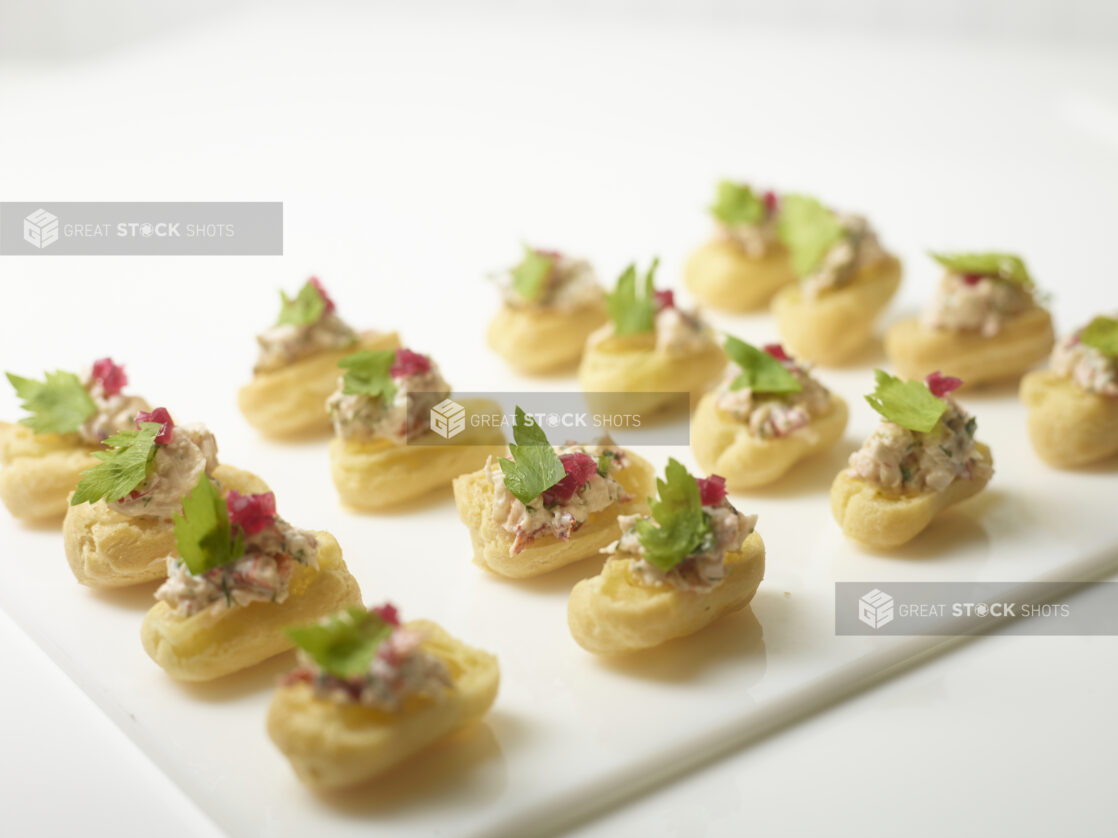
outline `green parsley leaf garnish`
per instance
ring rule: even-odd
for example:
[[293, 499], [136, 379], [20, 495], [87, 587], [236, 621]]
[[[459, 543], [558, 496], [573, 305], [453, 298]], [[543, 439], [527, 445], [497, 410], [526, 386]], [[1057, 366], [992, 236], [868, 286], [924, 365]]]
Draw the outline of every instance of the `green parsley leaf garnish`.
[[1023, 260], [1015, 254], [998, 252], [949, 254], [929, 252], [931, 257], [950, 272], [961, 275], [971, 275], [995, 278], [1028, 286], [1034, 284]]
[[202, 473], [198, 483], [183, 500], [183, 514], [174, 513], [173, 521], [176, 544], [180, 556], [192, 575], [199, 575], [209, 570], [229, 564], [244, 555], [243, 531], [238, 526], [235, 537], [229, 518], [226, 501], [208, 476]]
[[548, 277], [554, 268], [556, 261], [554, 257], [531, 248], [524, 246], [524, 256], [520, 263], [515, 266], [511, 272], [513, 288], [520, 297], [526, 300], [535, 300], [542, 294]]
[[19, 420], [21, 424], [31, 428], [36, 434], [53, 433], [63, 434], [75, 432], [96, 410], [96, 405], [78, 377], [69, 371], [46, 372], [42, 382], [22, 377], [9, 372], [7, 377], [19, 398], [23, 400], [22, 408], [32, 414]]
[[515, 410], [515, 426], [513, 432], [515, 443], [509, 446], [513, 459], [500, 458], [498, 463], [504, 475], [505, 486], [516, 498], [526, 505], [564, 478], [566, 474], [563, 464], [548, 441], [545, 432], [533, 419], [529, 418], [521, 407], [517, 406]]
[[389, 372], [396, 358], [396, 350], [363, 350], [344, 357], [338, 363], [339, 367], [347, 370], [343, 377], [342, 393], [347, 394], [361, 394], [383, 398], [386, 404], [390, 404], [396, 395], [397, 388]]
[[1085, 345], [1093, 348], [1109, 356], [1118, 356], [1118, 319], [1100, 315], [1094, 318], [1083, 330], [1080, 334], [1080, 341]]
[[367, 672], [375, 657], [380, 644], [392, 634], [393, 627], [377, 614], [356, 606], [352, 606], [320, 623], [288, 628], [285, 634], [325, 672], [340, 678], [357, 677]]
[[84, 472], [70, 501], [71, 507], [86, 502], [92, 503], [101, 499], [118, 500], [127, 496], [147, 479], [151, 465], [157, 450], [155, 439], [162, 429], [162, 424], [153, 422], [142, 422], [139, 429], [124, 429], [104, 440], [104, 449], [92, 453], [101, 462]]
[[710, 214], [717, 220], [727, 225], [748, 224], [756, 224], [764, 220], [766, 212], [762, 199], [755, 194], [750, 186], [723, 180], [718, 183], [715, 203], [709, 209]]
[[653, 331], [657, 307], [654, 292], [654, 275], [659, 263], [658, 256], [653, 261], [645, 277], [643, 285], [643, 293], [638, 294], [637, 283], [637, 273], [635, 264], [630, 264], [619, 277], [615, 291], [606, 295], [607, 309], [617, 335], [636, 334]]
[[867, 403], [886, 419], [909, 430], [925, 433], [932, 431], [947, 408], [946, 402], [932, 394], [924, 383], [917, 381], [903, 381], [877, 368], [875, 372], [876, 387], [873, 394], [865, 396]]
[[326, 302], [312, 282], [308, 281], [301, 288], [295, 298], [288, 298], [285, 292], [280, 291], [282, 303], [281, 310], [276, 325], [293, 325], [300, 326], [313, 324], [319, 320], [326, 311]]
[[695, 478], [676, 459], [669, 459], [664, 480], [657, 479], [658, 500], [649, 499], [651, 515], [658, 525], [647, 519], [638, 520], [635, 525], [639, 541], [644, 549], [644, 559], [664, 572], [669, 571], [697, 550], [710, 534], [710, 524], [702, 508], [700, 492]]
[[778, 224], [778, 237], [788, 251], [793, 269], [798, 276], [806, 277], [816, 270], [829, 250], [844, 237], [845, 233], [835, 214], [817, 200], [808, 196], [793, 194], [783, 196]]
[[727, 355], [743, 370], [730, 384], [731, 391], [747, 388], [757, 393], [785, 394], [802, 391], [802, 384], [782, 363], [764, 351], [732, 336], [727, 336], [724, 345]]

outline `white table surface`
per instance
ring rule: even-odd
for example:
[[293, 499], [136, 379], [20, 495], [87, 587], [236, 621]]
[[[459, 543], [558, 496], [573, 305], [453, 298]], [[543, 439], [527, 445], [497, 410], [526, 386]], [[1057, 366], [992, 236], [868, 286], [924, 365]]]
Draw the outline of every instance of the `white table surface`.
[[[411, 259], [435, 238], [473, 267], [498, 265], [518, 236], [581, 244], [606, 262], [602, 273], [678, 238], [678, 208], [658, 206], [659, 183], [693, 203], [687, 235], [697, 241], [706, 227], [699, 211], [715, 176], [734, 173], [813, 190], [870, 209], [906, 256], [931, 243], [1020, 246], [1057, 291], [1060, 270], [1096, 271], [1111, 308], [1118, 262], [1110, 242], [1118, 201], [1118, 59], [1103, 51], [876, 40], [872, 37], [794, 37], [788, 30], [609, 22], [583, 28], [521, 20], [453, 20], [434, 32], [408, 19], [378, 28], [368, 16], [331, 10], [239, 11], [87, 64], [39, 68], [0, 64], [0, 179], [6, 200], [282, 199], [288, 209], [288, 254], [282, 264], [245, 260], [246, 271], [288, 279], [309, 271], [415, 275]], [[995, 637], [978, 640], [584, 827], [583, 835], [859, 834], [880, 825], [911, 834], [1112, 834], [1113, 712], [1118, 694], [1113, 638]], [[216, 829], [2, 613], [0, 637], [7, 672], [0, 682], [0, 805], [13, 835], [95, 834], [185, 836], [216, 834]], [[492, 138], [479, 119], [515, 131], [521, 102], [542, 103], [570, 138], [566, 148], [513, 144], [502, 157], [507, 169], [557, 195], [557, 205], [514, 206], [514, 183], [485, 171], [463, 173], [466, 188], [478, 188], [493, 176], [488, 239], [467, 240], [442, 216], [421, 227], [432, 197], [408, 192], [407, 153], [449, 176], [469, 157], [485, 158]], [[805, 111], [817, 114], [818, 131], [743, 133], [738, 156], [702, 135], [721, 126], [725, 107], [802, 125]], [[361, 161], [351, 146], [369, 127], [361, 108], [374, 106], [408, 118], [411, 129], [383, 138], [389, 160]], [[1023, 179], [1035, 182], [1038, 203], [1065, 244], [1021, 235], [1020, 208], [998, 200]], [[414, 75], [361, 100], [386, 49]], [[403, 233], [366, 250], [367, 223], [393, 212], [406, 224]], [[591, 174], [611, 199], [581, 213], [574, 171]], [[161, 263], [85, 260], [81, 269], [138, 276]], [[1060, 298], [1062, 327], [1093, 310], [1100, 300]], [[766, 92], [726, 77], [744, 58], [769, 83]], [[517, 63], [538, 52], [567, 58], [527, 77]], [[466, 101], [431, 110], [429, 97], [445, 84]], [[18, 282], [27, 263], [0, 262], [2, 280]], [[676, 282], [683, 251], [665, 253], [665, 272]], [[613, 235], [600, 233], [602, 212], [617, 214]], [[274, 77], [251, 79], [246, 66], [270, 66]], [[32, 339], [34, 358], [50, 352], [47, 337]], [[439, 158], [451, 128], [458, 153]], [[286, 150], [296, 155], [291, 170], [276, 166]], [[978, 119], [985, 94], [990, 100], [988, 125]], [[494, 78], [500, 86], [488, 97], [477, 90]], [[912, 149], [923, 152], [928, 166], [912, 166]], [[48, 278], [64, 267], [34, 265]], [[325, 217], [333, 201], [346, 211]]]

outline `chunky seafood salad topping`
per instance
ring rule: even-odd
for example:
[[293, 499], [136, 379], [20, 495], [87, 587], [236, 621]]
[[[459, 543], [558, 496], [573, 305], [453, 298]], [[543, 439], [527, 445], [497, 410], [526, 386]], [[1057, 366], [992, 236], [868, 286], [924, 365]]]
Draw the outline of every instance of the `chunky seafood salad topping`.
[[883, 260], [886, 256], [875, 233], [865, 218], [854, 214], [833, 212], [814, 198], [801, 195], [786, 195], [782, 200], [777, 230], [780, 240], [788, 251], [793, 270], [801, 278], [801, 290], [805, 298], [814, 299], [827, 292], [848, 285], [863, 268]]
[[312, 276], [293, 299], [281, 291], [281, 311], [276, 323], [257, 337], [260, 352], [255, 367], [256, 372], [273, 371], [320, 351], [344, 348], [352, 345], [357, 339], [356, 332], [336, 314], [335, 304], [317, 278]]
[[610, 321], [590, 337], [590, 343], [599, 343], [614, 336], [654, 334], [656, 350], [667, 355], [682, 356], [703, 351], [711, 347], [714, 341], [709, 329], [696, 313], [685, 311], [677, 307], [672, 290], [655, 290], [654, 277], [659, 259], [654, 259], [642, 282], [638, 284], [636, 266], [631, 265], [622, 273], [613, 292], [605, 294]]
[[211, 479], [203, 475], [183, 503], [183, 513], [174, 515], [174, 528], [178, 557], [167, 557], [167, 579], [156, 592], [156, 598], [168, 604], [179, 616], [188, 617], [208, 609], [217, 611], [254, 602], [284, 602], [288, 596], [290, 579], [297, 563], [317, 567], [317, 541], [312, 533], [294, 528], [276, 514], [275, 497], [270, 493], [243, 495], [231, 490], [224, 499]]
[[739, 369], [731, 369], [715, 391], [715, 404], [720, 409], [748, 427], [751, 434], [762, 439], [783, 437], [808, 426], [817, 417], [826, 413], [831, 407], [831, 393], [810, 374], [810, 368], [792, 359], [779, 344], [768, 344], [761, 350], [729, 335], [725, 342], [726, 352]]
[[353, 607], [314, 624], [288, 629], [288, 634], [298, 648], [298, 665], [284, 680], [284, 686], [307, 683], [319, 698], [342, 704], [356, 704], [391, 713], [403, 710], [409, 699], [420, 698], [437, 701], [455, 688], [447, 664], [424, 648], [425, 636], [421, 631], [402, 625], [396, 607], [387, 603], [370, 609]]
[[524, 247], [523, 258], [519, 263], [497, 277], [506, 305], [516, 308], [570, 312], [599, 302], [604, 295], [594, 270], [588, 261], [574, 258], [556, 251]]
[[1118, 397], [1118, 317], [1097, 316], [1086, 326], [1061, 340], [1054, 349], [1051, 360], [1052, 369], [1059, 374], [1069, 378], [1085, 390], [1112, 398]]
[[740, 549], [745, 540], [755, 529], [757, 516], [741, 514], [727, 499], [724, 478], [717, 475], [696, 479], [676, 460], [670, 458], [663, 480], [657, 480], [658, 498], [650, 502], [651, 516], [628, 515], [617, 518], [623, 536], [601, 551], [617, 559], [631, 559], [634, 577], [643, 584], [652, 586], [668, 584], [685, 591], [707, 592], [713, 589], [726, 577], [726, 556]]
[[936, 295], [922, 315], [922, 322], [930, 328], [958, 332], [977, 332], [986, 338], [998, 334], [1007, 321], [1034, 306], [1034, 284], [1023, 261], [1014, 254], [992, 252], [988, 253], [931, 254], [946, 270]]
[[494, 487], [492, 509], [494, 518], [501, 528], [514, 536], [509, 555], [518, 555], [538, 537], [549, 535], [566, 540], [596, 513], [617, 503], [626, 502], [632, 499], [617, 479], [617, 474], [627, 466], [626, 451], [611, 444], [551, 446], [542, 428], [518, 406], [511, 459], [488, 459], [484, 468]]
[[92, 454], [102, 462], [83, 473], [70, 503], [74, 505], [104, 499], [113, 510], [126, 515], [159, 518], [169, 518], [180, 509], [183, 497], [196, 485], [201, 475], [211, 476], [217, 465], [217, 446], [213, 435], [201, 425], [176, 426], [167, 409], [159, 407], [149, 412], [143, 411], [136, 415], [133, 428], [120, 431], [105, 440], [103, 449]]
[[761, 258], [778, 243], [777, 230], [777, 217], [779, 210], [779, 198], [774, 191], [755, 192], [750, 185], [724, 180], [718, 183], [716, 198], [709, 211], [717, 226], [719, 236], [738, 245], [750, 258]]
[[957, 479], [987, 479], [992, 471], [989, 461], [981, 457], [975, 443], [976, 420], [962, 409], [950, 394], [963, 383], [958, 379], [934, 372], [922, 382], [904, 382], [877, 369], [875, 392], [865, 398], [884, 419], [859, 450], [852, 454], [849, 461], [849, 474], [892, 491], [942, 491]]
[[346, 371], [339, 379], [337, 390], [328, 399], [326, 407], [332, 418], [336, 434], [343, 439], [367, 440], [382, 437], [401, 444], [426, 432], [431, 408], [449, 397], [450, 387], [430, 357], [404, 348], [393, 350], [360, 351], [344, 358], [337, 365]]
[[45, 374], [43, 382], [7, 373], [8, 378], [28, 413], [20, 422], [37, 433], [76, 434], [87, 444], [98, 445], [114, 433], [131, 427], [133, 418], [138, 412], [147, 410], [149, 406], [141, 397], [125, 395], [122, 391], [128, 381], [123, 366], [117, 365], [108, 357], [94, 362], [91, 368], [81, 377], [69, 372], [57, 371]]

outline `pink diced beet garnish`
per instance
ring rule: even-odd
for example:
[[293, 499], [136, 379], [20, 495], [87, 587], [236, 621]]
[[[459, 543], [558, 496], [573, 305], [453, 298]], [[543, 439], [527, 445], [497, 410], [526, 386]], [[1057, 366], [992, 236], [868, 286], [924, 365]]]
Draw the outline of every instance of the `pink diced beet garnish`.
[[773, 190], [769, 190], [763, 193], [763, 199], [765, 210], [768, 216], [774, 215], [778, 209], [779, 205], [779, 200], [777, 195]]
[[390, 369], [390, 375], [394, 378], [399, 378], [427, 373], [431, 368], [431, 362], [429, 357], [404, 348], [396, 349], [395, 361]]
[[246, 535], [254, 535], [273, 525], [276, 517], [276, 505], [274, 493], [271, 492], [243, 495], [234, 490], [230, 490], [226, 498], [226, 503], [231, 523], [240, 527]]
[[105, 397], [111, 397], [121, 392], [128, 380], [123, 366], [116, 364], [108, 357], [95, 361], [92, 367], [92, 375], [100, 384]]
[[674, 297], [674, 292], [669, 289], [664, 290], [654, 291], [654, 295], [656, 303], [656, 307], [658, 311], [667, 308], [672, 308], [675, 306]]
[[157, 423], [162, 426], [155, 439], [156, 444], [163, 445], [170, 443], [173, 439], [174, 422], [166, 408], [158, 407], [149, 412], [139, 412], [135, 418], [135, 425], [138, 430], [142, 423]]
[[725, 478], [719, 475], [712, 475], [707, 478], [696, 478], [699, 489], [702, 506], [710, 506], [719, 504], [726, 497]]
[[764, 345], [763, 350], [773, 358], [781, 362], [787, 362], [793, 360], [786, 352], [781, 344], [774, 343]]
[[542, 500], [545, 505], [568, 502], [578, 490], [589, 481], [597, 471], [598, 465], [594, 458], [583, 452], [574, 452], [561, 455], [560, 460], [566, 473], [560, 481], [542, 494]]
[[331, 313], [335, 310], [336, 306], [320, 281], [317, 277], [311, 277], [309, 281], [315, 289], [325, 304], [325, 309], [326, 313]]
[[956, 377], [948, 376], [943, 376], [938, 370], [926, 376], [925, 382], [932, 394], [937, 397], [941, 397], [953, 391], [963, 385], [962, 380]]
[[385, 603], [382, 605], [370, 608], [370, 612], [376, 615], [386, 623], [394, 627], [401, 625], [398, 610], [392, 603]]
[[971, 286], [977, 285], [984, 277], [978, 274], [964, 274], [961, 278], [966, 285]]

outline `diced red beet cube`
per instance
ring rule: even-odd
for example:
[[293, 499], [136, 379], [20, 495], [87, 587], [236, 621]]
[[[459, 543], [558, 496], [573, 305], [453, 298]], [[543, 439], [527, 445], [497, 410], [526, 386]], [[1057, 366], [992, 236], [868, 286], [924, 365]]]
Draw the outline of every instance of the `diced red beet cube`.
[[387, 602], [382, 605], [371, 608], [370, 612], [376, 615], [386, 623], [394, 627], [400, 627], [400, 620], [398, 610], [393, 604]]
[[763, 193], [763, 200], [766, 213], [769, 216], [775, 215], [779, 207], [779, 199], [775, 191], [769, 190]]
[[598, 465], [594, 458], [583, 452], [574, 452], [559, 456], [566, 474], [560, 481], [542, 494], [542, 500], [545, 505], [568, 502], [578, 490], [590, 480], [597, 471]]
[[777, 343], [763, 345], [763, 350], [773, 358], [781, 362], [787, 362], [793, 360], [786, 352], [781, 344]]
[[700, 493], [701, 502], [703, 506], [711, 506], [719, 504], [726, 496], [725, 478], [716, 474], [706, 478], [696, 478]]
[[977, 285], [984, 277], [978, 274], [965, 274], [961, 276], [963, 282], [969, 286]]
[[230, 490], [225, 499], [231, 523], [240, 527], [246, 535], [254, 535], [273, 525], [276, 517], [276, 503], [274, 493], [270, 492], [245, 495], [241, 495], [235, 490]]
[[156, 444], [163, 445], [170, 443], [173, 439], [174, 422], [166, 408], [158, 407], [149, 412], [139, 412], [134, 420], [136, 428], [139, 429], [142, 423], [157, 423], [162, 426], [155, 439]]
[[401, 378], [409, 376], [423, 374], [430, 371], [432, 365], [429, 357], [404, 348], [396, 349], [395, 361], [390, 369], [390, 375], [394, 378]]
[[962, 380], [956, 377], [948, 376], [943, 376], [938, 370], [926, 376], [925, 382], [932, 394], [937, 397], [941, 397], [953, 391], [958, 388], [963, 384]]
[[320, 281], [317, 277], [311, 277], [309, 281], [315, 289], [325, 304], [325, 313], [332, 313], [336, 308], [335, 304]]
[[667, 308], [675, 308], [674, 293], [671, 289], [662, 290], [654, 291], [654, 295], [656, 303], [656, 307], [658, 311]]
[[92, 375], [100, 384], [105, 397], [110, 397], [120, 393], [123, 388], [127, 384], [128, 380], [123, 366], [115, 364], [111, 359], [106, 357], [95, 361], [92, 367]]

